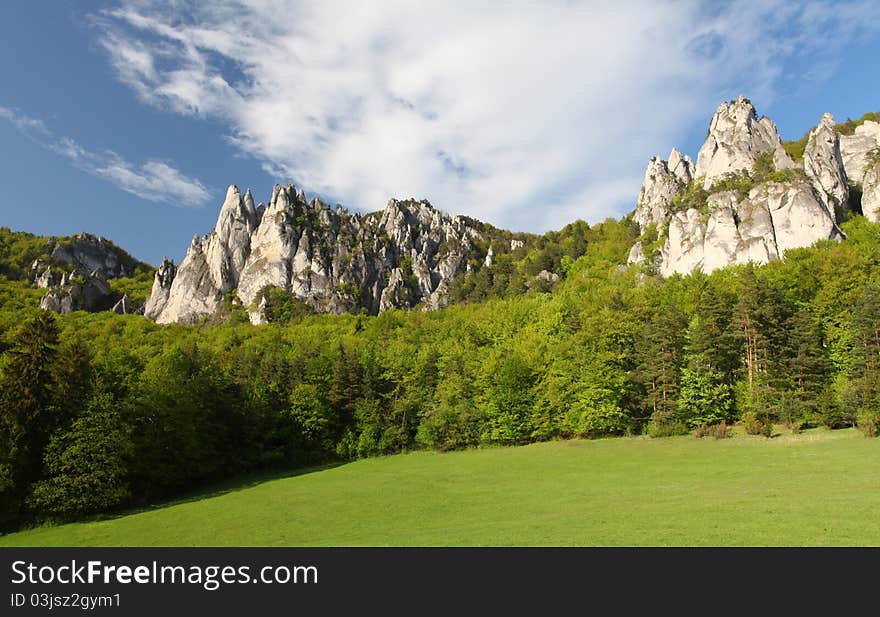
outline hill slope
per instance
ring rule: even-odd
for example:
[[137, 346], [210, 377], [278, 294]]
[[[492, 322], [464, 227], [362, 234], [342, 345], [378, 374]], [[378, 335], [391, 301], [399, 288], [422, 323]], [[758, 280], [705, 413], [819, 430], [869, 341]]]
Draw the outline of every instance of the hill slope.
[[874, 523], [880, 497], [875, 487], [880, 467], [880, 441], [864, 439], [853, 430], [819, 430], [771, 439], [744, 436], [720, 441], [687, 437], [653, 440], [635, 439], [553, 442], [517, 448], [498, 448], [439, 454], [425, 452], [364, 460], [338, 467], [266, 482], [224, 494], [103, 521], [32, 530], [0, 538], [0, 545], [154, 545], [296, 545], [352, 546], [363, 545], [880, 545], [880, 528]]

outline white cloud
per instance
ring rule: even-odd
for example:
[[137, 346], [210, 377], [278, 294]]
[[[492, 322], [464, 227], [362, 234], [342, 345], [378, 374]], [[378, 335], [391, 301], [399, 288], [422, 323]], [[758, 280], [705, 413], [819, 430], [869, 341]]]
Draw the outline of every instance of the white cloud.
[[46, 148], [65, 158], [78, 168], [88, 173], [104, 179], [121, 189], [149, 201], [182, 207], [200, 207], [206, 204], [211, 197], [210, 191], [197, 179], [188, 177], [165, 162], [157, 160], [148, 160], [140, 166], [132, 164], [113, 151], [100, 153], [89, 151], [68, 137], [56, 137], [46, 126], [42, 120], [31, 118], [17, 111], [0, 106], [0, 117], [8, 121], [21, 132]]
[[645, 162], [660, 149], [667, 154], [675, 139], [702, 122], [720, 101], [743, 93], [767, 107], [787, 57], [842, 44], [880, 21], [878, 4], [865, 0], [846, 4], [737, 1], [721, 5], [696, 2], [528, 2], [300, 2], [277, 0], [160, 3], [149, 0], [125, 0], [95, 17], [101, 41], [119, 77], [147, 103], [179, 113], [223, 120], [233, 143], [274, 173], [358, 209], [378, 209], [391, 197], [425, 197], [448, 212], [469, 214], [499, 225], [534, 231], [561, 226], [578, 216], [593, 221], [632, 210]]

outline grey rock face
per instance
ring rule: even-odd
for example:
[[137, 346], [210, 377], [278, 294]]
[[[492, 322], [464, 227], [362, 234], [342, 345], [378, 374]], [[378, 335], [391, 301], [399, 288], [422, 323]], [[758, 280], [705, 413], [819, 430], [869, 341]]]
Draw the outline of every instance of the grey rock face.
[[266, 316], [266, 308], [267, 304], [266, 297], [263, 296], [258, 306], [253, 309], [248, 311], [248, 317], [252, 324], [257, 325], [262, 325], [268, 323], [268, 320]]
[[834, 219], [811, 189], [805, 182], [781, 183], [767, 182], [750, 191], [749, 202], [765, 204], [771, 215], [777, 254], [781, 258], [787, 250], [809, 246], [820, 240], [832, 239], [839, 240], [844, 238]]
[[381, 213], [367, 215], [353, 214], [341, 207], [331, 208], [317, 199], [307, 200], [301, 188], [275, 185], [268, 206], [255, 208], [249, 191], [242, 198], [236, 187], [230, 186], [213, 233], [203, 238], [195, 238], [176, 272], [158, 270], [145, 313], [160, 323], [193, 323], [220, 310], [225, 295], [233, 290], [255, 324], [266, 320], [258, 304], [262, 299], [260, 292], [267, 287], [281, 288], [321, 312], [345, 312], [363, 308], [374, 314], [392, 307], [412, 307], [423, 302], [426, 310], [445, 306], [449, 280], [465, 266], [479, 233], [465, 218], [445, 216], [425, 202], [391, 200]]
[[144, 307], [144, 314], [149, 318], [155, 320], [159, 315], [167, 303], [170, 294], [170, 290], [177, 271], [176, 267], [173, 262], [164, 257], [162, 262], [154, 275], [154, 280], [150, 295]]
[[880, 163], [875, 163], [864, 173], [862, 186], [863, 190], [862, 199], [862, 210], [864, 215], [873, 222], [880, 222]]
[[531, 288], [534, 285], [543, 283], [551, 285], [559, 280], [559, 275], [553, 272], [547, 270], [543, 270], [536, 274], [531, 281], [526, 282], [526, 286]]
[[106, 310], [113, 304], [113, 296], [110, 286], [99, 272], [84, 273], [75, 269], [70, 277], [63, 276], [59, 284], [50, 288], [40, 300], [40, 309], [61, 313], [68, 313], [79, 310], [94, 312]]
[[673, 149], [670, 154], [668, 162], [663, 160], [659, 157], [652, 158], [647, 167], [637, 203], [634, 219], [643, 232], [651, 224], [662, 225], [669, 213], [669, 208], [674, 198], [681, 193], [694, 177], [694, 166], [689, 157], [683, 157], [678, 150]]
[[407, 308], [411, 308], [411, 296], [409, 288], [405, 284], [404, 274], [402, 268], [393, 268], [387, 284], [381, 293], [379, 311], [381, 312], [396, 307]]
[[34, 282], [37, 288], [49, 288], [55, 285], [55, 279], [50, 266], [46, 266], [45, 270], [42, 271], [36, 278]]
[[843, 211], [846, 206], [848, 198], [847, 178], [841, 154], [839, 135], [834, 127], [835, 124], [832, 115], [825, 113], [818, 126], [810, 132], [804, 155], [804, 168], [807, 175], [810, 179], [820, 199], [828, 211], [829, 215], [836, 219]]
[[645, 259], [644, 249], [641, 241], [636, 241], [633, 246], [632, 246], [628, 255], [627, 263], [634, 264], [643, 263]]
[[[185, 257], [176, 271], [164, 302], [161, 285], [155, 300], [152, 293], [144, 313], [154, 315], [157, 323], [196, 323], [203, 317], [215, 314], [222, 305], [224, 294], [236, 288], [242, 268], [249, 253], [251, 236], [256, 224], [256, 211], [249, 190], [243, 198], [237, 186], [231, 185], [221, 208], [215, 228], [211, 234], [202, 238], [194, 237]], [[155, 291], [159, 273], [154, 281]]]
[[717, 109], [710, 124], [709, 133], [697, 157], [695, 175], [704, 177], [704, 188], [709, 189], [713, 181], [727, 173], [751, 169], [757, 157], [762, 154], [772, 152], [778, 169], [795, 166], [784, 150], [775, 124], [767, 117], [758, 118], [755, 109], [749, 100], [741, 96], [735, 101], [722, 103]]
[[851, 182], [858, 184], [862, 183], [866, 172], [870, 164], [870, 153], [880, 147], [880, 122], [867, 121], [857, 127], [852, 135], [840, 135], [840, 151], [847, 179]]
[[[842, 142], [830, 115], [826, 114], [809, 136], [804, 157], [804, 178], [793, 172], [786, 182], [761, 182], [744, 197], [734, 191], [710, 193], [702, 211], [692, 208], [683, 210], [672, 201], [687, 188], [685, 177], [674, 173], [673, 161], [685, 160], [673, 150], [669, 164], [655, 157], [649, 164], [633, 218], [642, 232], [652, 223], [657, 225], [661, 247], [652, 266], [660, 275], [686, 274], [698, 269], [707, 272], [730, 265], [751, 262], [760, 264], [780, 258], [791, 248], [809, 246], [819, 240], [844, 238], [837, 224], [837, 215], [846, 206], [848, 197], [847, 176], [841, 152]], [[752, 171], [757, 157], [770, 153], [777, 171], [797, 167], [784, 150], [775, 125], [766, 116], [758, 119], [753, 105], [741, 96], [737, 101], [720, 105], [712, 120], [708, 135], [690, 177], [709, 192], [715, 180], [733, 172]], [[853, 161], [865, 151], [868, 136], [873, 136], [873, 127], [862, 130], [861, 141], [852, 140], [847, 147]], [[645, 263], [645, 246], [638, 240], [630, 251], [628, 263]], [[875, 199], [870, 192], [866, 202]]]
[[730, 191], [714, 194], [709, 197], [707, 216], [694, 209], [676, 213], [671, 217], [668, 234], [661, 250], [660, 274], [666, 278], [676, 273], [687, 274], [698, 269], [706, 273], [731, 265], [751, 262], [761, 264], [781, 258], [787, 249], [808, 246], [820, 240], [843, 237], [836, 224], [810, 187], [804, 182], [781, 183], [765, 182], [752, 189], [746, 199], [739, 200], [736, 192]]
[[97, 272], [106, 279], [129, 276], [131, 274], [122, 261], [118, 250], [109, 240], [89, 234], [76, 234], [71, 241], [58, 243], [51, 253], [52, 260], [69, 264], [84, 272]]
[[494, 252], [491, 246], [490, 246], [487, 252], [484, 262], [484, 267], [491, 267], [494, 263]]

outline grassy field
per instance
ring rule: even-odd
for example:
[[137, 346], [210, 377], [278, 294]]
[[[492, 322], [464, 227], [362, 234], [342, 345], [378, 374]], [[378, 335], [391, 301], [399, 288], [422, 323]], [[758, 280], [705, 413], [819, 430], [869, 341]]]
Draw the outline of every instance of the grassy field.
[[0, 545], [128, 546], [218, 546], [291, 545], [295, 546], [596, 545], [653, 546], [880, 545], [880, 439], [866, 439], [853, 430], [833, 431], [817, 429], [797, 435], [781, 435], [771, 439], [744, 436], [723, 440], [688, 437], [659, 439], [629, 438], [545, 443], [522, 447], [484, 449], [442, 454], [423, 452], [366, 460], [232, 489], [222, 493], [102, 521], [36, 529], [0, 537]]

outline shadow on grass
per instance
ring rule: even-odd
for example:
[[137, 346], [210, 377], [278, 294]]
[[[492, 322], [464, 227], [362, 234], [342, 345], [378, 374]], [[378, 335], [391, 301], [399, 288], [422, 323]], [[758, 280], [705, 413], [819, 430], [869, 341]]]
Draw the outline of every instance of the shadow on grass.
[[118, 512], [106, 513], [96, 515], [71, 521], [60, 521], [37, 526], [29, 529], [37, 529], [41, 527], [50, 527], [72, 522], [77, 523], [89, 523], [112, 520], [132, 515], [203, 500], [251, 488], [270, 481], [310, 474], [335, 468], [347, 464], [348, 460], [312, 466], [271, 470], [241, 474], [236, 476], [195, 488], [175, 496], [152, 503], [132, 507]]

